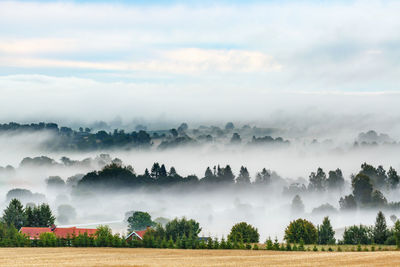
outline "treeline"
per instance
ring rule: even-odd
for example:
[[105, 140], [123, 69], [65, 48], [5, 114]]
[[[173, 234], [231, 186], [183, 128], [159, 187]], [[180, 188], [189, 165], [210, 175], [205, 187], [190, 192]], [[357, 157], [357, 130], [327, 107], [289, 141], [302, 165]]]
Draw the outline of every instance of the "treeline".
[[0, 133], [34, 133], [49, 132], [55, 137], [48, 141], [43, 143], [46, 149], [53, 150], [72, 150], [85, 151], [118, 148], [130, 149], [131, 148], [147, 148], [152, 146], [155, 142], [160, 143], [157, 148], [162, 149], [173, 148], [184, 145], [191, 145], [211, 142], [217, 140], [226, 140], [230, 144], [238, 144], [242, 143], [242, 139], [239, 133], [243, 132], [247, 136], [253, 134], [252, 138], [245, 144], [250, 145], [277, 144], [289, 144], [289, 141], [279, 137], [274, 138], [268, 135], [261, 137], [256, 137], [254, 134], [258, 135], [273, 132], [273, 129], [265, 129], [254, 127], [245, 126], [240, 129], [236, 129], [232, 123], [229, 123], [223, 128], [215, 126], [208, 127], [202, 126], [197, 129], [188, 130], [188, 125], [184, 122], [178, 127], [167, 130], [151, 131], [145, 131], [146, 127], [142, 126], [136, 127], [136, 131], [128, 132], [122, 129], [115, 129], [111, 131], [100, 130], [92, 133], [92, 129], [80, 127], [78, 131], [68, 127], [61, 127], [54, 123], [43, 123], [45, 122], [26, 124], [22, 124], [11, 122], [7, 124], [0, 124]]
[[146, 131], [140, 130], [127, 133], [123, 130], [116, 129], [112, 132], [107, 132], [103, 130], [94, 133], [88, 128], [83, 129], [82, 127], [77, 131], [74, 130], [68, 127], [60, 127], [55, 123], [40, 123], [22, 124], [11, 122], [7, 124], [0, 124], [0, 133], [32, 133], [46, 131], [52, 133], [55, 137], [51, 140], [44, 143], [46, 148], [52, 150], [92, 150], [116, 148], [148, 147], [152, 145], [150, 136]]
[[189, 175], [185, 177], [179, 175], [173, 166], [167, 171], [165, 164], [154, 163], [150, 170], [146, 169], [144, 174], [138, 175], [134, 172], [133, 168], [129, 166], [127, 167], [114, 163], [104, 167], [102, 170], [88, 173], [78, 182], [77, 188], [105, 188], [130, 189], [145, 186], [160, 186], [164, 187], [180, 185], [194, 187], [198, 185], [217, 185], [238, 184], [243, 185], [262, 184], [267, 185], [276, 182], [283, 182], [282, 178], [272, 171], [264, 169], [256, 175], [255, 181], [251, 183], [251, 177], [246, 167], [241, 167], [239, 175], [235, 177], [229, 164], [224, 167], [214, 166], [211, 170], [210, 166], [206, 169], [204, 177], [200, 179], [195, 175]]
[[234, 225], [226, 239], [223, 236], [220, 240], [210, 237], [198, 237], [201, 230], [200, 224], [192, 219], [178, 218], [162, 223], [155, 223], [147, 212], [135, 212], [128, 218], [129, 232], [147, 228], [142, 240], [132, 233], [127, 237], [114, 234], [108, 226], [99, 226], [95, 234], [89, 236], [87, 233], [63, 237], [58, 237], [52, 232], [41, 233], [38, 238], [32, 239], [18, 231], [18, 227], [27, 226], [49, 227], [55, 219], [47, 205], [43, 204], [33, 209], [29, 206], [24, 209], [18, 199], [13, 199], [3, 213], [0, 223], [0, 246], [11, 247], [21, 246], [42, 247], [70, 246], [79, 247], [134, 247], [157, 248], [204, 249], [253, 249], [284, 250], [288, 251], [297, 250], [301, 251], [306, 249], [305, 245], [314, 245], [313, 250], [318, 250], [316, 245], [358, 245], [358, 249], [362, 245], [396, 245], [400, 249], [400, 221], [396, 220], [394, 228], [388, 229], [384, 213], [378, 212], [374, 226], [355, 225], [345, 228], [342, 240], [335, 241], [335, 232], [328, 217], [324, 218], [322, 224], [315, 226], [311, 222], [301, 218], [293, 221], [286, 227], [284, 237], [285, 243], [279, 243], [276, 237], [274, 243], [269, 237], [264, 244], [259, 244], [259, 237], [258, 229], [245, 222], [241, 222]]

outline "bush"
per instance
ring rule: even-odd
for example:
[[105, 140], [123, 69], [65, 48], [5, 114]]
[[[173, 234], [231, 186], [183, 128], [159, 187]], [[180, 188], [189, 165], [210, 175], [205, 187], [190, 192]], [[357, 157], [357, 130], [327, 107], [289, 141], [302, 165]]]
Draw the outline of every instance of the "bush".
[[343, 240], [344, 244], [356, 245], [359, 244], [371, 244], [372, 240], [372, 230], [368, 227], [362, 225], [358, 226], [355, 225], [345, 229], [343, 236]]
[[302, 238], [304, 243], [305, 244], [312, 244], [317, 242], [317, 230], [314, 225], [310, 222], [304, 219], [298, 219], [296, 220], [291, 222], [285, 231], [285, 235], [284, 239], [288, 242], [293, 243], [299, 243]]
[[245, 223], [244, 221], [233, 226], [229, 235], [228, 236], [228, 240], [231, 242], [238, 242], [240, 241], [252, 243], [258, 243], [259, 241], [259, 235], [258, 230], [249, 224]]

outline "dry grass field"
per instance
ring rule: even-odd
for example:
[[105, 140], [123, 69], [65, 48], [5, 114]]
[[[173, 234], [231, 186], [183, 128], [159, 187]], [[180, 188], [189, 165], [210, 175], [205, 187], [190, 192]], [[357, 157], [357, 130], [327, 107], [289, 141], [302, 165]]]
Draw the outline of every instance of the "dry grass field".
[[400, 266], [400, 252], [396, 251], [362, 252], [293, 252], [259, 251], [235, 250], [186, 250], [146, 249], [138, 248], [134, 249], [126, 248], [122, 249], [118, 248], [0, 248], [0, 266], [113, 266], [247, 266], [359, 266]]

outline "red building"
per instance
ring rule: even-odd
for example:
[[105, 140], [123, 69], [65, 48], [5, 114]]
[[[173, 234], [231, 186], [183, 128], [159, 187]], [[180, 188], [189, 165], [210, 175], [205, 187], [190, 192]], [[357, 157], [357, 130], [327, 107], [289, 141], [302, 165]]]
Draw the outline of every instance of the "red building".
[[68, 228], [58, 228], [54, 226], [55, 227], [21, 227], [20, 232], [24, 234], [30, 238], [31, 239], [39, 239], [40, 234], [45, 233], [53, 233], [59, 238], [64, 238], [76, 236], [86, 233], [90, 236], [96, 234], [97, 229], [89, 229], [72, 227]]
[[143, 240], [143, 237], [145, 233], [146, 233], [149, 228], [145, 229], [147, 230], [138, 231], [134, 231], [129, 234], [126, 238], [126, 240], [131, 240], [136, 238], [142, 240]]

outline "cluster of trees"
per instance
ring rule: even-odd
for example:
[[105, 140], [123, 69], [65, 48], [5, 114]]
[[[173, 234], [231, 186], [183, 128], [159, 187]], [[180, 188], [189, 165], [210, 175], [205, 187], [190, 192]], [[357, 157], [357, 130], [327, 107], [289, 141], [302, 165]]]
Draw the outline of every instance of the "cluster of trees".
[[[222, 236], [221, 240], [209, 237], [198, 237], [201, 230], [200, 224], [192, 219], [176, 218], [163, 224], [154, 222], [148, 212], [136, 211], [127, 220], [129, 225], [128, 232], [147, 229], [142, 239], [134, 238], [126, 238], [117, 234], [113, 234], [109, 226], [100, 226], [94, 235], [82, 234], [61, 238], [50, 232], [42, 233], [38, 239], [32, 240], [18, 231], [21, 226], [40, 227], [48, 227], [53, 224], [55, 219], [48, 205], [44, 204], [37, 206], [23, 206], [17, 199], [13, 199], [5, 210], [0, 222], [0, 246], [40, 246], [47, 247], [64, 246], [87, 247], [135, 247], [158, 248], [207, 249], [258, 249], [259, 237], [258, 229], [245, 222], [241, 222], [234, 225], [226, 239]], [[274, 242], [270, 238], [267, 239], [265, 248], [269, 250], [305, 250], [304, 245], [310, 244], [329, 245], [336, 244], [335, 233], [328, 217], [325, 217], [321, 225], [315, 226], [307, 220], [300, 218], [291, 222], [286, 228], [284, 238], [287, 244], [280, 244], [276, 238]], [[361, 245], [375, 244], [396, 245], [400, 249], [400, 221], [396, 220], [395, 225], [392, 229], [388, 229], [384, 213], [378, 212], [374, 226], [355, 225], [344, 229], [343, 239], [338, 241], [337, 244]]]
[[152, 145], [150, 135], [145, 131], [141, 130], [137, 132], [125, 133], [125, 131], [116, 129], [112, 132], [107, 132], [103, 130], [94, 133], [88, 128], [83, 129], [82, 127], [77, 131], [74, 130], [68, 127], [60, 127], [55, 123], [48, 123], [40, 122], [42, 123], [21, 124], [12, 122], [7, 124], [0, 124], [0, 132], [29, 132], [48, 131], [55, 135], [56, 139], [45, 143], [46, 148], [57, 150], [91, 150], [115, 148], [128, 147], [148, 147]]
[[29, 204], [24, 207], [18, 199], [12, 199], [7, 207], [4, 211], [2, 216], [1, 221], [7, 225], [11, 225], [18, 230], [22, 227], [48, 227], [54, 224], [55, 220], [55, 216], [53, 216], [52, 212], [48, 204], [44, 204], [39, 205]]
[[[388, 229], [385, 217], [383, 213], [380, 210], [377, 215], [375, 225], [371, 226], [357, 225], [346, 227], [343, 235], [343, 239], [336, 243], [341, 244], [356, 245], [360, 244], [365, 245], [369, 244], [392, 245], [396, 245], [400, 248], [400, 220], [395, 221], [395, 225], [392, 229]], [[299, 219], [292, 221], [286, 229], [284, 238], [288, 243], [307, 244], [334, 245], [336, 241], [334, 237], [335, 233], [331, 225], [329, 218], [325, 217], [321, 225], [315, 226], [310, 222], [304, 219]]]
[[367, 207], [380, 208], [387, 206], [388, 202], [382, 192], [391, 189], [396, 189], [399, 184], [400, 178], [395, 169], [391, 167], [388, 172], [380, 165], [376, 168], [371, 165], [365, 163], [361, 165], [361, 169], [359, 173], [351, 178], [352, 194], [342, 197], [339, 202], [341, 209], [346, 210], [351, 210], [358, 207], [363, 208]]
[[375, 224], [374, 226], [356, 225], [346, 228], [344, 232], [343, 239], [340, 243], [349, 244], [378, 244], [393, 245], [397, 244], [398, 248], [400, 245], [400, 222], [398, 219], [395, 223], [395, 225], [391, 230], [387, 226], [385, 216], [381, 211], [377, 215]]
[[[221, 184], [235, 184], [248, 185], [252, 184], [250, 175], [246, 167], [241, 167], [239, 175], [235, 177], [229, 164], [224, 167], [214, 166], [212, 170], [209, 166], [206, 170], [204, 176], [201, 180], [195, 175], [190, 175], [186, 177], [181, 177], [173, 166], [168, 171], [164, 164], [154, 163], [150, 171], [146, 169], [143, 175], [137, 175], [131, 166], [126, 167], [119, 164], [113, 163], [106, 166], [101, 171], [94, 171], [87, 174], [78, 182], [78, 187], [89, 187], [125, 188], [138, 187], [148, 185], [158, 186], [181, 185]], [[274, 172], [264, 169], [256, 174], [256, 178], [253, 184], [262, 184], [267, 185], [273, 182], [284, 181]]]
[[[231, 143], [236, 144], [241, 143], [240, 133], [257, 135], [274, 132], [272, 129], [252, 128], [246, 125], [240, 129], [236, 128], [232, 122], [228, 122], [224, 128], [214, 126], [208, 127], [202, 126], [197, 129], [192, 129], [189, 136], [188, 124], [183, 123], [177, 128], [173, 128], [169, 130], [150, 131], [146, 131], [146, 127], [140, 125], [136, 127], [136, 131], [130, 132], [126, 132], [120, 129], [115, 129], [111, 131], [100, 130], [92, 133], [92, 129], [80, 127], [77, 131], [69, 127], [60, 127], [55, 123], [43, 123], [45, 122], [26, 124], [22, 124], [11, 122], [7, 124], [0, 124], [0, 132], [25, 133], [45, 131], [52, 133], [56, 137], [50, 142], [45, 142], [44, 145], [47, 149], [58, 150], [77, 150], [81, 151], [116, 148], [127, 148], [148, 147], [152, 146], [154, 140], [161, 140], [158, 149], [165, 149], [185, 145], [200, 143], [204, 141], [209, 142], [214, 140], [214, 138], [227, 138], [232, 134]], [[285, 141], [281, 137], [275, 138], [268, 135], [263, 137], [257, 137], [253, 136], [252, 140], [247, 144], [251, 145], [270, 144], [272, 143], [281, 144], [289, 144], [289, 141]], [[104, 125], [99, 129], [109, 128]]]

